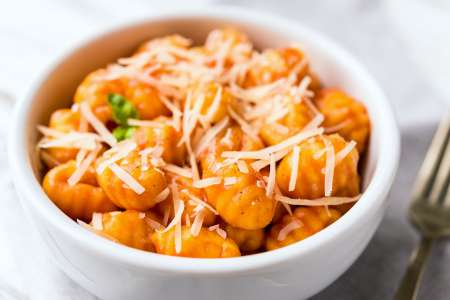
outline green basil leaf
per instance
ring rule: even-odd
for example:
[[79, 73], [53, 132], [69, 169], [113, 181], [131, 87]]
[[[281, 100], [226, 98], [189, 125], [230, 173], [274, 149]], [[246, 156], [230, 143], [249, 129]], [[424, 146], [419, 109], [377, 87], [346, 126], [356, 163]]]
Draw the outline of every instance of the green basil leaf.
[[119, 126], [115, 128], [112, 133], [116, 140], [120, 142], [120, 141], [131, 138], [136, 128], [134, 127], [123, 126]]
[[139, 118], [138, 112], [135, 106], [123, 96], [119, 94], [112, 93], [108, 95], [108, 102], [112, 108], [112, 114], [114, 121], [118, 124], [122, 126], [127, 126], [128, 119], [135, 119]]

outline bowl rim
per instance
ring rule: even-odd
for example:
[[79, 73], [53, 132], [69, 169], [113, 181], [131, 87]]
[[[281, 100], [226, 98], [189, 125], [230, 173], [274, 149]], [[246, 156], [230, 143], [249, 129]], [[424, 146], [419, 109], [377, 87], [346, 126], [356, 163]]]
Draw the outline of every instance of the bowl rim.
[[[39, 78], [30, 89], [26, 98], [20, 100], [15, 106], [13, 126], [8, 142], [8, 155], [15, 186], [22, 196], [23, 201], [28, 201], [39, 214], [56, 229], [71, 237], [83, 248], [87, 248], [93, 253], [134, 267], [189, 274], [223, 274], [258, 270], [288, 261], [324, 246], [344, 233], [352, 226], [363, 219], [374, 206], [382, 204], [393, 181], [398, 165], [400, 149], [400, 135], [390, 104], [374, 79], [355, 58], [323, 34], [313, 30], [302, 24], [270, 13], [250, 11], [243, 8], [218, 5], [212, 6], [175, 9], [164, 11], [129, 22], [121, 23], [100, 34], [82, 41], [61, 55]], [[87, 44], [110, 34], [148, 22], [190, 17], [191, 18], [214, 18], [238, 22], [243, 20], [256, 26], [284, 31], [296, 30], [309, 37], [345, 62], [351, 70], [360, 76], [370, 91], [377, 99], [378, 115], [383, 115], [383, 121], [377, 123], [383, 137], [380, 141], [379, 156], [372, 178], [357, 204], [337, 221], [323, 230], [304, 240], [279, 249], [247, 256], [231, 258], [207, 259], [176, 257], [151, 253], [119, 245], [89, 232], [74, 222], [58, 209], [47, 197], [33, 174], [26, 148], [26, 124], [23, 120], [23, 115], [28, 115], [33, 103], [34, 94], [46, 80], [48, 75], [69, 56]], [[267, 20], [271, 20], [269, 26]]]

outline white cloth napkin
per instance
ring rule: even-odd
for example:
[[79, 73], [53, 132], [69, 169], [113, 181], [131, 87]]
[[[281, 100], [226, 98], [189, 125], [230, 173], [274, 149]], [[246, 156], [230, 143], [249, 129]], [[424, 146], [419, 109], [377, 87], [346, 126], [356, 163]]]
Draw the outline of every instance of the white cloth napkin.
[[[433, 129], [433, 125], [411, 126], [415, 124], [435, 124], [445, 109], [444, 94], [450, 91], [444, 82], [449, 82], [443, 66], [450, 63], [450, 57], [438, 56], [433, 47], [417, 46], [417, 39], [425, 38], [427, 31], [417, 30], [416, 36], [405, 29], [407, 23], [396, 16], [405, 16], [403, 3], [411, 1], [401, 0], [374, 1], [368, 0], [279, 1], [235, 0], [227, 3], [275, 12], [300, 21], [329, 35], [357, 56], [382, 85], [392, 102], [401, 125], [404, 145], [398, 178], [391, 194], [392, 205], [373, 241], [355, 265], [336, 283], [319, 295], [315, 299], [345, 298], [350, 299], [385, 299], [390, 297], [406, 265], [408, 254], [415, 241], [414, 233], [405, 220], [405, 212], [414, 175], [422, 158]], [[135, 0], [123, 1], [99, 0], [95, 1], [47, 0], [34, 1], [17, 0], [0, 2], [0, 65], [2, 69], [0, 73], [0, 188], [2, 192], [0, 214], [0, 299], [95, 299], [89, 293], [70, 280], [53, 264], [52, 259], [20, 207], [9, 177], [5, 151], [5, 138], [8, 128], [11, 98], [19, 99], [24, 96], [29, 85], [39, 73], [54, 57], [80, 40], [117, 22], [154, 13], [171, 5], [181, 5], [176, 1], [153, 1]], [[439, 267], [439, 263], [449, 265], [450, 255], [448, 247], [440, 246], [430, 268], [435, 276], [424, 288], [425, 299], [446, 299], [450, 291], [446, 284], [450, 278], [450, 272]], [[420, 25], [433, 18], [431, 11], [428, 19], [420, 18]], [[198, 0], [194, 3], [201, 5], [209, 0]], [[426, 1], [414, 0], [417, 5]], [[428, 58], [425, 63], [420, 62], [423, 57]], [[429, 58], [439, 57], [439, 62]]]

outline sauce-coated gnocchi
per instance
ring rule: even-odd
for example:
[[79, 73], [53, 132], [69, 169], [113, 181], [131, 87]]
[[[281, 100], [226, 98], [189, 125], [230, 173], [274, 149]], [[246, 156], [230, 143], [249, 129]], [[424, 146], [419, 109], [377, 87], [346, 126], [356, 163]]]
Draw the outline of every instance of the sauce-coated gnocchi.
[[363, 104], [338, 88], [323, 87], [319, 77], [312, 69], [307, 52], [295, 44], [288, 47], [258, 50], [254, 48], [246, 34], [233, 28], [212, 30], [203, 44], [195, 44], [188, 38], [175, 34], [146, 41], [131, 55], [90, 73], [80, 83], [73, 97], [73, 106], [53, 111], [47, 126], [38, 126], [42, 137], [37, 146], [44, 166], [43, 189], [50, 199], [68, 216], [99, 236], [129, 247], [165, 255], [201, 258], [228, 258], [277, 249], [303, 240], [332, 224], [350, 209], [361, 193], [360, 157], [364, 155], [370, 139], [370, 119]]

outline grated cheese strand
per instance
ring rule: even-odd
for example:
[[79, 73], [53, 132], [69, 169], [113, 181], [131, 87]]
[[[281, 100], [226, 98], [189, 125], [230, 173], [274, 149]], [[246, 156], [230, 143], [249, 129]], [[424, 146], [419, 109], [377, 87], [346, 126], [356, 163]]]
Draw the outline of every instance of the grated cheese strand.
[[205, 201], [202, 200], [191, 193], [186, 189], [183, 189], [182, 192], [183, 193], [187, 195], [191, 200], [199, 206], [202, 206], [208, 209], [216, 215], [218, 215], [218, 214], [217, 210], [213, 208], [210, 204]]
[[204, 188], [209, 186], [216, 185], [220, 184], [222, 180], [221, 179], [220, 177], [208, 177], [210, 178], [206, 178], [199, 180], [194, 180], [193, 183], [193, 187], [198, 188]]
[[54, 138], [59, 138], [64, 136], [65, 134], [64, 132], [41, 125], [38, 125], [37, 128], [39, 132], [45, 136], [51, 137]]
[[337, 165], [354, 149], [357, 143], [353, 140], [348, 143], [347, 143], [345, 147], [340, 150], [340, 151], [336, 153], [336, 165]]
[[317, 113], [313, 119], [304, 127], [303, 126], [302, 132], [308, 131], [314, 129], [314, 128], [318, 128], [322, 123], [324, 121], [324, 117], [323, 114], [319, 113]]
[[212, 103], [211, 104], [206, 115], [206, 119], [211, 122], [211, 121], [218, 110], [219, 109], [222, 98], [222, 89], [223, 91], [222, 85], [218, 85], [220, 86], [217, 89], [217, 91]]
[[283, 150], [299, 143], [304, 140], [313, 136], [319, 135], [323, 133], [323, 128], [317, 128], [305, 131], [302, 131], [278, 144], [260, 150], [252, 151], [225, 151], [222, 153], [222, 157], [227, 158], [234, 158], [243, 159], [241, 158], [250, 159], [268, 159], [270, 154]]
[[92, 218], [92, 226], [95, 230], [99, 230], [99, 231], [103, 230], [103, 218], [101, 213], [98, 213], [94, 212]]
[[226, 239], [227, 235], [225, 230], [221, 229], [219, 224], [214, 224], [216, 225], [213, 225], [209, 227], [208, 228], [209, 231], [215, 231], [222, 239]]
[[291, 164], [292, 164], [290, 177], [288, 191], [294, 191], [296, 186], [297, 181], [299, 164], [300, 154], [300, 147], [298, 146], [294, 146], [292, 154], [293, 152], [292, 160]]
[[160, 231], [164, 230], [164, 226], [158, 222], [152, 219], [147, 216], [144, 220], [153, 230], [157, 230]]
[[238, 178], [236, 177], [224, 177], [224, 185], [227, 186], [236, 184], [238, 182]]
[[204, 210], [200, 210], [196, 215], [190, 229], [192, 235], [194, 236], [198, 236], [202, 227], [205, 216], [205, 212]]
[[102, 174], [105, 169], [111, 164], [114, 163], [119, 160], [124, 158], [132, 151], [137, 147], [137, 143], [127, 140], [124, 141], [120, 143], [119, 143], [114, 147], [108, 150], [105, 154], [111, 153], [112, 152], [116, 152], [110, 158], [106, 159], [97, 165], [97, 172], [98, 174]]
[[166, 163], [163, 167], [164, 170], [171, 173], [184, 177], [188, 178], [192, 178], [193, 176], [191, 169], [180, 167], [176, 165], [168, 163]]
[[195, 156], [190, 145], [190, 142], [188, 142], [187, 145], [188, 146], [187, 148], [189, 156], [189, 159], [193, 176], [192, 176], [194, 180], [199, 180], [200, 177], [197, 162]]
[[95, 116], [90, 107], [87, 101], [85, 101], [80, 104], [80, 110], [83, 115], [86, 119], [99, 135], [103, 138], [106, 143], [112, 147], [117, 143], [116, 139], [100, 120]]
[[283, 205], [283, 206], [289, 214], [289, 215], [293, 215], [292, 210], [289, 204], [283, 202], [279, 202], [277, 199], [277, 196], [282, 196], [282, 194], [278, 186], [279, 185], [275, 185], [275, 200]]
[[280, 230], [277, 239], [278, 241], [282, 241], [285, 240], [288, 235], [293, 231], [302, 227], [303, 225], [300, 220], [293, 220], [285, 226]]
[[170, 101], [167, 97], [163, 96], [161, 98], [160, 96], [160, 101], [174, 114], [178, 114], [182, 115], [182, 113], [177, 106]]
[[286, 78], [281, 78], [269, 84], [261, 85], [246, 89], [241, 88], [235, 84], [230, 85], [230, 91], [238, 98], [251, 103], [258, 103], [262, 100], [281, 92], [281, 90], [286, 88]]
[[[270, 161], [267, 159], [261, 159], [263, 160], [258, 160], [251, 163], [252, 168], [256, 171], [260, 171], [262, 169], [266, 167], [270, 164]], [[280, 160], [290, 153], [291, 149], [289, 148], [285, 148], [287, 149], [281, 150], [279, 151], [274, 153], [273, 156], [276, 162]]]
[[37, 145], [38, 148], [71, 148], [91, 150], [95, 149], [97, 145], [97, 142], [102, 141], [97, 134], [87, 133], [71, 132], [60, 137], [53, 139], [44, 138], [40, 140], [40, 141]]
[[362, 195], [360, 195], [353, 197], [324, 197], [312, 200], [310, 199], [295, 199], [280, 195], [276, 195], [275, 198], [279, 201], [287, 204], [299, 206], [312, 206], [339, 205], [348, 203], [352, 203], [358, 201], [361, 196]]
[[165, 123], [158, 121], [140, 120], [136, 119], [129, 119], [128, 118], [127, 123], [129, 126], [144, 127], [162, 127], [169, 123], [170, 124], [169, 122], [163, 122]]
[[230, 107], [228, 107], [228, 112], [231, 117], [232, 118], [240, 125], [243, 131], [254, 139], [256, 140], [260, 140], [259, 139], [258, 135], [250, 124], [249, 124]]
[[141, 194], [145, 192], [145, 188], [132, 176], [127, 172], [116, 164], [117, 163], [113, 163], [108, 166], [111, 171], [121, 180], [123, 181], [125, 185], [135, 192], [137, 194]]
[[162, 232], [166, 232], [176, 225], [176, 224], [181, 223], [183, 211], [184, 211], [184, 202], [180, 200], [177, 200], [178, 204], [175, 214], [172, 220]]
[[197, 156], [205, 150], [213, 139], [227, 126], [229, 122], [229, 118], [225, 117], [219, 122], [208, 130], [203, 136], [198, 143], [196, 148], [194, 151], [195, 155]]
[[157, 195], [154, 200], [156, 202], [154, 203], [159, 203], [165, 200], [166, 200], [170, 193], [170, 189], [167, 187]]
[[76, 166], [79, 167], [82, 161], [85, 159], [89, 152], [87, 151], [89, 150], [84, 149], [80, 149], [77, 153], [75, 160], [76, 162]]
[[344, 121], [339, 123], [334, 126], [328, 127], [325, 128], [325, 133], [333, 133], [338, 131], [344, 128], [350, 124], [351, 124], [351, 121], [348, 119]]
[[78, 219], [76, 220], [78, 224], [86, 229], [91, 232], [98, 235], [110, 240], [114, 242], [119, 243], [119, 242], [117, 239], [106, 233], [95, 229], [90, 225]]
[[66, 182], [70, 185], [68, 186], [73, 186], [79, 182], [92, 163], [93, 163], [100, 151], [101, 151], [102, 147], [101, 145], [97, 145], [99, 146], [94, 150], [83, 160], [81, 162], [74, 172], [71, 175]]
[[244, 160], [238, 160], [237, 162], [237, 166], [240, 172], [244, 174], [248, 174], [249, 172], [249, 170], [247, 164]]
[[175, 228], [174, 236], [175, 238], [175, 249], [177, 254], [179, 254], [181, 252], [182, 246], [182, 240], [181, 223], [181, 219], [180, 221], [176, 223]]
[[269, 124], [279, 133], [285, 135], [289, 134], [289, 128], [276, 122]]
[[332, 192], [333, 185], [333, 181], [335, 165], [335, 153], [333, 145], [329, 140], [328, 138], [324, 137], [324, 141], [326, 146], [326, 157], [325, 170], [324, 189], [324, 193], [326, 197], [327, 197], [331, 196]]
[[266, 189], [266, 196], [271, 197], [272, 197], [274, 190], [274, 189], [276, 182], [276, 177], [275, 179], [276, 174], [276, 170], [275, 159], [273, 155], [270, 155], [269, 176]]

